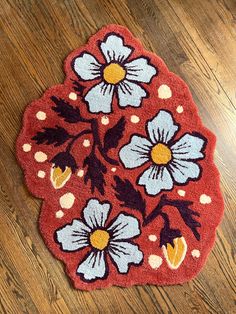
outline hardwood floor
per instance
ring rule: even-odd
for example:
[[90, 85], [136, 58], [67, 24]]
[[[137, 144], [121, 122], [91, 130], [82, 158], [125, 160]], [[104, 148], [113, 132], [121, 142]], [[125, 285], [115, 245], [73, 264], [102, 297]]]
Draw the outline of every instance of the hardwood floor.
[[[0, 117], [0, 172], [1, 178], [0, 187], [0, 313], [8, 313], [160, 313], [236, 313], [235, 293], [236, 271], [235, 263], [236, 181], [236, 57], [236, 4], [235, 0], [102, 0], [39, 0], [1, 0], [0, 15], [1, 32], [0, 37], [1, 60], [0, 67], [0, 88], [1, 94]], [[217, 231], [217, 240], [204, 268], [196, 279], [183, 285], [166, 287], [146, 286], [137, 286], [126, 289], [116, 287], [90, 292], [83, 292], [72, 289], [63, 269], [62, 263], [53, 258], [47, 249], [38, 231], [37, 222], [41, 201], [30, 195], [24, 183], [22, 171], [16, 162], [14, 144], [21, 125], [22, 114], [27, 103], [39, 97], [49, 87], [64, 81], [62, 62], [69, 52], [85, 43], [89, 37], [104, 25], [110, 23], [126, 25], [142, 42], [147, 49], [153, 51], [163, 58], [169, 69], [179, 75], [189, 85], [203, 121], [218, 137], [215, 160], [221, 174], [221, 187], [224, 194], [225, 206], [225, 213], [223, 221]]]

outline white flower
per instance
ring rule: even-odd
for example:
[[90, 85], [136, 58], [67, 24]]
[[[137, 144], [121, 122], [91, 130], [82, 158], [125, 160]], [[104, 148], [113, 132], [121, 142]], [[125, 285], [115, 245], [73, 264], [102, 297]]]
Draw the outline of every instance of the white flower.
[[75, 219], [70, 223], [55, 232], [57, 242], [60, 243], [62, 251], [72, 252], [80, 250], [88, 246], [92, 248], [78, 266], [77, 272], [84, 281], [92, 281], [98, 279], [105, 279], [108, 275], [107, 257], [108, 253], [118, 272], [123, 274], [127, 273], [131, 264], [140, 264], [143, 259], [143, 253], [139, 250], [138, 245], [132, 243], [129, 240], [139, 235], [140, 233], [139, 222], [136, 218], [123, 212], [121, 213], [105, 228], [105, 226], [111, 207], [110, 203], [107, 202], [101, 203], [96, 199], [90, 199], [83, 211], [83, 220]]
[[203, 151], [205, 140], [198, 134], [192, 135], [188, 133], [184, 134], [181, 138], [174, 142], [173, 139], [180, 126], [174, 124], [172, 116], [169, 112], [162, 110], [161, 109], [154, 119], [147, 122], [147, 133], [149, 137], [148, 139], [134, 134], [131, 138], [130, 143], [122, 147], [119, 153], [120, 158], [125, 168], [132, 169], [140, 166], [147, 162], [151, 161], [151, 165], [144, 171], [138, 179], [138, 184], [145, 186], [146, 192], [150, 195], [156, 195], [163, 190], [171, 190], [174, 184], [185, 184], [190, 180], [195, 180], [199, 178], [200, 174], [200, 167], [195, 161], [203, 158], [204, 156]]
[[117, 92], [119, 107], [125, 107], [129, 105], [135, 107], [139, 107], [143, 98], [147, 96], [147, 93], [139, 83], [149, 83], [157, 71], [154, 67], [149, 64], [148, 58], [144, 57], [140, 57], [129, 61], [127, 60], [132, 53], [133, 49], [132, 47], [124, 45], [123, 38], [116, 34], [109, 34], [105, 39], [105, 41], [99, 43], [99, 47], [105, 59], [105, 64], [100, 64], [94, 56], [88, 52], [83, 52], [80, 56], [75, 58], [73, 62], [73, 68], [77, 75], [84, 81], [89, 81], [98, 79], [101, 81], [91, 88], [87, 93], [83, 99], [87, 102], [90, 113], [96, 113], [101, 112], [106, 113], [110, 113], [112, 110], [111, 106], [114, 92]]

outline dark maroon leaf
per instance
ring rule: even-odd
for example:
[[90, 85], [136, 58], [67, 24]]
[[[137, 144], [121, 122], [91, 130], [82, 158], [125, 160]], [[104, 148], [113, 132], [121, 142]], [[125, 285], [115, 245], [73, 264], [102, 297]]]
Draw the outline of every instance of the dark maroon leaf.
[[143, 217], [145, 216], [146, 207], [146, 203], [144, 199], [142, 197], [141, 193], [134, 188], [131, 182], [127, 179], [123, 180], [118, 176], [114, 176], [115, 183], [116, 183], [113, 187], [116, 193], [117, 194], [115, 194], [118, 200], [122, 202], [121, 206], [140, 211]]
[[54, 156], [51, 161], [54, 165], [55, 163], [55, 167], [59, 167], [63, 170], [61, 171], [65, 171], [66, 166], [67, 167], [71, 168], [72, 172], [74, 173], [77, 168], [77, 165], [75, 160], [73, 156], [68, 152], [61, 152]]
[[192, 231], [197, 240], [200, 240], [200, 235], [198, 231], [197, 232], [197, 227], [201, 227], [201, 224], [192, 217], [194, 216], [198, 216], [199, 218], [200, 214], [198, 212], [194, 211], [187, 206], [187, 204], [182, 203], [178, 204], [175, 204], [178, 206], [176, 206], [181, 216], [185, 223]]
[[157, 205], [153, 210], [145, 219], [143, 223], [144, 226], [147, 225], [160, 215], [163, 215], [162, 208], [165, 206], [172, 206], [176, 208], [179, 212], [184, 222], [191, 230], [197, 240], [200, 240], [200, 235], [197, 229], [197, 228], [201, 226], [200, 222], [194, 219], [193, 215], [194, 216], [200, 217], [200, 214], [196, 211], [192, 210], [189, 206], [190, 206], [194, 203], [192, 201], [184, 200], [178, 200], [168, 199], [166, 194], [163, 194], [160, 199], [159, 203]]
[[104, 195], [104, 188], [105, 184], [104, 175], [107, 171], [107, 169], [106, 168], [96, 156], [94, 152], [92, 151], [90, 155], [85, 158], [84, 163], [84, 167], [88, 166], [87, 167], [87, 170], [84, 179], [85, 185], [90, 179], [91, 183], [91, 189], [92, 193], [94, 192], [95, 188], [103, 195]]
[[167, 246], [168, 243], [172, 245], [172, 247], [174, 247], [174, 243], [173, 241], [174, 239], [182, 236], [182, 235], [179, 229], [171, 229], [169, 226], [169, 224], [164, 224], [164, 226], [161, 231], [160, 236], [160, 247], [164, 246], [163, 245]]
[[81, 117], [79, 108], [77, 107], [75, 108], [67, 102], [61, 98], [55, 97], [57, 96], [52, 96], [51, 99], [55, 104], [56, 106], [51, 109], [55, 111], [55, 112], [67, 122], [70, 123], [76, 123], [80, 121], [81, 121]]
[[122, 138], [125, 127], [125, 118], [123, 117], [121, 117], [119, 121], [111, 128], [106, 131], [104, 138], [104, 151], [106, 152], [112, 148], [116, 148], [117, 147], [120, 140]]
[[73, 88], [76, 93], [80, 96], [82, 96], [83, 92], [85, 88], [85, 86], [81, 85], [78, 81], [74, 80], [73, 81]]
[[58, 126], [54, 127], [56, 128], [44, 128], [44, 131], [38, 132], [37, 133], [33, 138], [32, 136], [32, 140], [35, 140], [37, 144], [44, 144], [49, 145], [54, 144], [54, 146], [59, 146], [66, 142], [70, 137], [69, 133], [63, 128]]
[[200, 216], [200, 214], [198, 212], [194, 211], [190, 208], [188, 207], [190, 206], [194, 203], [190, 201], [175, 200], [167, 199], [165, 201], [166, 205], [168, 205], [173, 206], [177, 208], [181, 216], [185, 223], [191, 230], [197, 240], [200, 240], [200, 235], [197, 229], [197, 228], [202, 226], [201, 225], [198, 221], [195, 220], [193, 216], [201, 217]]

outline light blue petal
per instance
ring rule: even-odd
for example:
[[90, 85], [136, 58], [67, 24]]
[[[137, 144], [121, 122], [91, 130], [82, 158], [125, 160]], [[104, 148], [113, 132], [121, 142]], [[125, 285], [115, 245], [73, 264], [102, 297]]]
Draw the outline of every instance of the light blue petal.
[[109, 253], [113, 261], [116, 265], [119, 272], [122, 273], [127, 273], [131, 264], [136, 264], [136, 265], [140, 264], [143, 259], [143, 254], [141, 250], [139, 250], [138, 245], [132, 244], [128, 242], [112, 242], [111, 240], [109, 247]]
[[107, 62], [109, 63], [112, 61], [117, 61], [120, 63], [124, 61], [124, 60], [128, 58], [132, 51], [130, 47], [124, 45], [123, 38], [118, 35], [112, 34], [107, 37], [106, 41], [102, 42], [100, 46], [100, 47]]
[[186, 160], [190, 159], [191, 160], [198, 159], [204, 157], [204, 155], [201, 151], [203, 147], [205, 141], [201, 138], [190, 134], [186, 134], [180, 138], [171, 148], [173, 158], [177, 159]]
[[146, 190], [147, 194], [152, 195], [156, 195], [162, 191], [163, 190], [171, 190], [173, 187], [173, 181], [168, 170], [164, 167], [163, 166], [157, 167], [159, 166], [152, 165], [146, 170], [144, 172], [139, 179], [138, 184], [140, 185], [144, 185]]
[[135, 168], [140, 166], [149, 160], [149, 153], [152, 146], [152, 145], [147, 139], [140, 136], [133, 135], [131, 139], [130, 143], [122, 147], [119, 153], [119, 156], [121, 160], [125, 167], [126, 168], [130, 169]]
[[196, 179], [199, 177], [200, 173], [200, 168], [196, 163], [189, 161], [177, 160], [173, 160], [169, 166], [169, 169], [173, 177], [176, 182], [181, 184], [186, 183], [188, 179]]
[[147, 93], [146, 92], [142, 87], [137, 84], [139, 83], [134, 83], [127, 80], [122, 81], [124, 82], [119, 83], [118, 88], [118, 98], [119, 106], [123, 107], [130, 106], [134, 107], [138, 107], [141, 105], [142, 99], [142, 98], [146, 97]]
[[73, 251], [78, 250], [89, 245], [88, 238], [89, 232], [91, 232], [91, 229], [87, 226], [80, 220], [74, 219], [72, 223], [73, 224], [68, 224], [64, 227], [56, 231], [56, 238], [57, 242], [61, 244], [61, 246], [62, 250], [69, 251]]
[[112, 233], [112, 240], [130, 239], [140, 234], [139, 224], [138, 219], [130, 215], [121, 213], [117, 217], [113, 223], [111, 224], [107, 230]]
[[141, 57], [136, 59], [135, 59], [130, 62], [129, 62], [124, 65], [126, 69], [127, 73], [126, 75], [126, 79], [129, 80], [147, 83], [151, 83], [150, 82], [152, 78], [157, 72], [155, 68], [147, 62], [149, 61], [145, 58]]
[[111, 111], [111, 106], [114, 89], [114, 85], [109, 85], [103, 82], [100, 83], [92, 87], [88, 92], [85, 97], [85, 101], [88, 103], [89, 111], [89, 112], [93, 113], [97, 113], [101, 112], [106, 113], [110, 113]]
[[87, 225], [91, 228], [93, 229], [95, 228], [104, 227], [106, 221], [111, 207], [110, 203], [101, 203], [96, 199], [90, 199], [87, 204], [83, 211], [83, 215]]
[[78, 76], [82, 78], [84, 80], [92, 80], [101, 77], [100, 69], [101, 65], [101, 64], [97, 62], [97, 61], [92, 55], [88, 53], [84, 53], [79, 57], [76, 58], [74, 62], [74, 69]]
[[167, 143], [173, 138], [175, 134], [178, 130], [178, 126], [174, 124], [174, 121], [171, 114], [169, 112], [162, 110], [161, 109], [154, 119], [148, 122], [147, 127], [149, 136], [153, 144], [154, 143], [155, 144], [159, 142], [163, 143]]
[[105, 255], [104, 251], [91, 251], [87, 258], [78, 266], [77, 270], [77, 274], [82, 274], [85, 280], [89, 280], [88, 281], [100, 278], [100, 279], [104, 277], [106, 274], [106, 263], [104, 253]]

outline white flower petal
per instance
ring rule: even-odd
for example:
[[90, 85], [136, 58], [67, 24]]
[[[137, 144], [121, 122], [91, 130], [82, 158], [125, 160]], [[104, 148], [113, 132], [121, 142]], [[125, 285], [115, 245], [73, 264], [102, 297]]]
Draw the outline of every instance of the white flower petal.
[[132, 51], [133, 50], [129, 47], [124, 45], [123, 40], [123, 38], [117, 35], [109, 35], [105, 41], [101, 43], [100, 47], [105, 58], [108, 63], [112, 61], [122, 62], [128, 58]]
[[127, 63], [124, 65], [126, 69], [127, 72], [126, 77], [127, 80], [136, 81], [140, 82], [149, 83], [154, 75], [157, 73], [156, 69], [152, 66], [148, 64], [148, 60], [145, 58], [141, 57]]
[[129, 268], [130, 264], [135, 264], [137, 265], [141, 263], [143, 259], [143, 255], [142, 251], [139, 250], [138, 245], [132, 244], [128, 242], [112, 242], [111, 240], [109, 247], [109, 253], [119, 272], [122, 273], [127, 273]]
[[111, 203], [101, 203], [96, 199], [90, 199], [87, 204], [83, 211], [83, 216], [85, 220], [87, 225], [92, 229], [100, 227], [104, 227], [106, 220], [107, 220], [111, 205], [109, 204]]
[[205, 142], [203, 139], [197, 136], [194, 136], [190, 134], [186, 134], [183, 136], [173, 145], [171, 147], [172, 154], [175, 159], [188, 160], [188, 159], [192, 160], [202, 158], [204, 157], [204, 155], [201, 151]]
[[123, 213], [120, 213], [116, 218], [113, 223], [112, 223], [107, 230], [111, 233], [112, 242], [114, 240], [119, 240], [130, 239], [140, 234], [139, 222], [137, 218], [127, 214]]
[[173, 187], [173, 181], [168, 170], [164, 167], [162, 166], [160, 167], [153, 165], [146, 170], [144, 172], [140, 177], [138, 183], [140, 185], [144, 185], [145, 187], [146, 192], [150, 195], [156, 195], [162, 191], [163, 190], [171, 190]]
[[147, 125], [148, 133], [152, 142], [155, 143], [161, 142], [164, 143], [168, 143], [173, 137], [178, 130], [178, 126], [174, 124], [174, 122], [172, 116], [169, 112], [162, 110], [160, 110], [156, 117], [150, 121], [149, 121]]
[[133, 135], [131, 139], [130, 143], [122, 147], [119, 153], [119, 156], [121, 160], [125, 167], [130, 169], [138, 167], [143, 164], [149, 160], [149, 152], [152, 146], [152, 145], [147, 139], [140, 136]]
[[85, 280], [91, 281], [92, 280], [99, 278], [104, 278], [106, 275], [106, 269], [105, 252], [103, 251], [91, 251], [89, 254], [82, 263], [78, 266], [77, 270], [77, 274], [81, 274]]
[[137, 84], [139, 83], [133, 83], [127, 80], [122, 81], [124, 82], [119, 83], [118, 88], [118, 98], [119, 106], [124, 107], [128, 106], [139, 107], [141, 104], [142, 98], [145, 97], [146, 97], [147, 93], [146, 92], [142, 87]]
[[81, 79], [86, 80], [92, 80], [101, 77], [100, 69], [101, 65], [91, 54], [87, 53], [83, 53], [80, 57], [77, 57], [74, 61], [74, 69], [77, 74]]
[[85, 101], [89, 102], [88, 103], [90, 113], [99, 113], [97, 112], [110, 113], [111, 111], [111, 106], [114, 88], [114, 85], [109, 85], [103, 82], [101, 82], [93, 87], [89, 90], [85, 97]]
[[89, 245], [88, 239], [88, 235], [91, 230], [88, 226], [87, 226], [80, 220], [74, 219], [72, 223], [73, 224], [69, 224], [62, 228], [56, 231], [56, 238], [57, 242], [61, 244], [61, 246], [62, 250], [67, 251], [73, 251], [78, 250]]
[[200, 173], [200, 168], [196, 163], [189, 161], [179, 160], [175, 160], [175, 158], [171, 163], [170, 162], [169, 169], [175, 181], [182, 184], [187, 182], [189, 178], [190, 179], [196, 179], [199, 177]]

